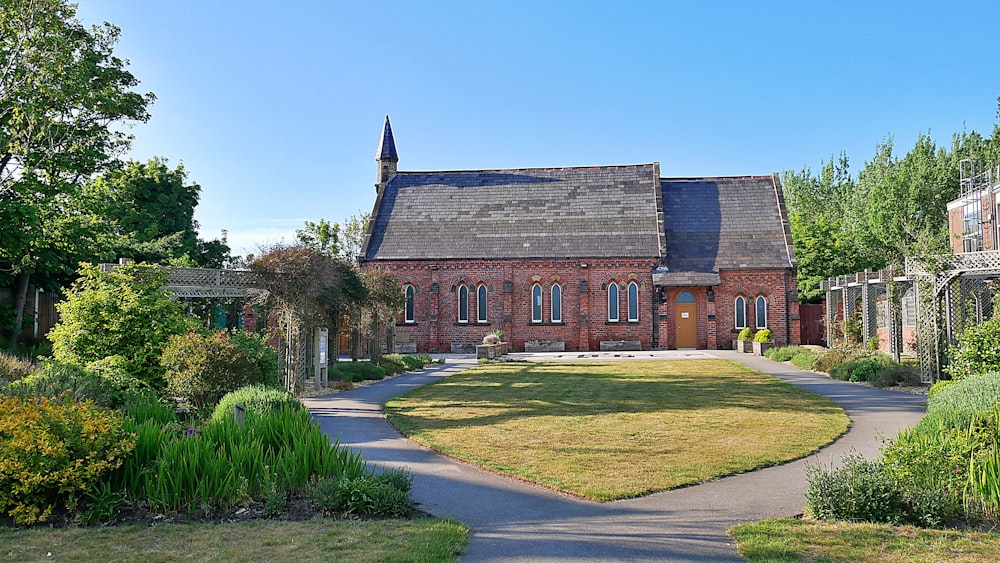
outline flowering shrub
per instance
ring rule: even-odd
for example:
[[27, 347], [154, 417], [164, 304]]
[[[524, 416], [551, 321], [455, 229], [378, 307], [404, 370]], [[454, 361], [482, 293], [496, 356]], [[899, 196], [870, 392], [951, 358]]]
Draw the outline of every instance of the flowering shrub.
[[750, 341], [752, 337], [752, 329], [749, 327], [744, 327], [739, 333], [737, 339], [740, 341]]
[[135, 437], [124, 430], [124, 422], [120, 414], [85, 403], [59, 402], [43, 399], [33, 400], [10, 396], [0, 397], [0, 513], [10, 514], [19, 525], [47, 520], [56, 506], [76, 499], [108, 472], [120, 466], [124, 457], [133, 449]]
[[773, 342], [773, 335], [771, 330], [765, 328], [757, 332], [754, 336], [753, 341], [759, 343], [766, 343]]
[[30, 374], [33, 368], [31, 361], [8, 352], [0, 351], [0, 383], [7, 382], [17, 381]]

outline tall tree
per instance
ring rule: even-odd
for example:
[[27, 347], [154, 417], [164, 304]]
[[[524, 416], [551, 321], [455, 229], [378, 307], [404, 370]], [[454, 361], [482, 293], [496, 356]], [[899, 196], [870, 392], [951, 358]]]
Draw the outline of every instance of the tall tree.
[[85, 185], [85, 193], [94, 207], [106, 222], [109, 248], [117, 255], [129, 257], [141, 262], [159, 262], [187, 257], [193, 265], [205, 267], [221, 267], [228, 258], [229, 249], [224, 239], [205, 242], [199, 239], [194, 213], [200, 197], [201, 186], [187, 181], [187, 174], [181, 164], [171, 171], [165, 158], [154, 158], [145, 163], [131, 162], [110, 171]]
[[112, 53], [121, 32], [109, 23], [87, 29], [76, 17], [76, 7], [63, 0], [6, 0], [0, 4], [0, 242], [0, 271], [14, 277], [19, 328], [30, 276], [37, 270], [45, 252], [52, 252], [51, 218], [70, 208], [82, 181], [109, 163], [129, 145], [131, 137], [113, 124], [148, 120], [147, 108], [155, 96], [133, 92], [139, 81], [126, 69], [127, 63]]
[[360, 211], [345, 220], [342, 225], [339, 225], [340, 245], [340, 257], [351, 264], [357, 264], [362, 248], [367, 231], [370, 215], [371, 213]]
[[325, 219], [321, 219], [318, 223], [306, 220], [303, 228], [296, 230], [296, 236], [299, 242], [327, 256], [336, 257], [340, 254], [339, 235], [340, 227], [338, 223], [331, 223]]

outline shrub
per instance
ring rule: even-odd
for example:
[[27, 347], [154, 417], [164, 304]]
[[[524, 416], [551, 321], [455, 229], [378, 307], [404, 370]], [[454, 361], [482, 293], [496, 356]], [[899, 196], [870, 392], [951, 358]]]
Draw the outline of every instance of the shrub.
[[802, 351], [796, 353], [790, 360], [792, 364], [801, 369], [810, 370], [815, 369], [815, 364], [822, 354], [804, 348]]
[[410, 509], [409, 495], [391, 484], [367, 476], [358, 478], [324, 479], [317, 482], [313, 491], [313, 497], [321, 509], [328, 515], [339, 513], [348, 514], [364, 514], [397, 517], [405, 515]]
[[889, 356], [879, 355], [857, 358], [835, 366], [831, 367], [829, 372], [831, 377], [846, 381], [875, 383], [879, 378], [883, 371], [887, 371], [893, 369], [896, 365]]
[[753, 337], [753, 341], [759, 343], [768, 343], [773, 342], [773, 335], [771, 330], [765, 328], [757, 332]]
[[17, 381], [31, 374], [34, 368], [32, 362], [27, 359], [5, 351], [0, 351], [0, 383]]
[[413, 475], [407, 469], [393, 469], [374, 475], [373, 479], [377, 482], [387, 484], [404, 493], [409, 493], [412, 487]]
[[241, 330], [231, 332], [230, 337], [238, 350], [248, 357], [254, 366], [254, 379], [265, 385], [274, 386], [279, 386], [279, 358], [276, 350], [267, 344], [267, 340], [264, 336]]
[[832, 368], [849, 361], [868, 356], [872, 353], [859, 346], [845, 341], [838, 341], [824, 353], [815, 360], [814, 369], [821, 372], [830, 373]]
[[121, 415], [88, 403], [54, 402], [44, 398], [36, 401], [12, 397], [0, 397], [0, 470], [0, 512], [10, 514], [18, 524], [28, 524], [48, 519], [56, 505], [74, 501], [77, 495], [91, 487], [105, 474], [121, 465], [123, 458], [134, 448], [134, 437], [126, 432]]
[[993, 411], [994, 406], [1000, 403], [1000, 374], [993, 373], [968, 377], [938, 390], [928, 401], [927, 415], [922, 419], [918, 426], [936, 429], [939, 425], [946, 428], [967, 429], [971, 425], [983, 422]]
[[130, 361], [129, 374], [155, 388], [162, 389], [165, 383], [159, 357], [170, 336], [187, 333], [197, 321], [185, 314], [184, 306], [160, 289], [166, 274], [153, 266], [139, 265], [121, 266], [110, 272], [103, 272], [95, 267], [87, 265], [80, 269], [80, 276], [67, 294], [66, 299], [57, 305], [61, 320], [47, 335], [52, 341], [54, 358], [64, 362], [83, 366], [110, 356], [119, 355]]
[[843, 466], [828, 471], [821, 467], [807, 467], [807, 506], [816, 518], [828, 520], [839, 520], [897, 524], [908, 524], [927, 527], [937, 526], [955, 519], [963, 512], [956, 495], [936, 484], [925, 487], [908, 487], [901, 483], [882, 461], [870, 461], [859, 455], [854, 454], [843, 457]]
[[946, 369], [952, 379], [961, 379], [982, 373], [1000, 371], [1000, 322], [1000, 313], [991, 319], [977, 325], [970, 325], [959, 335], [957, 346], [951, 349], [951, 363]]
[[745, 327], [740, 331], [738, 335], [737, 340], [742, 341], [750, 341], [753, 333], [751, 327]]
[[385, 371], [380, 367], [369, 362], [341, 362], [337, 364], [337, 369], [341, 372], [350, 377], [350, 380], [355, 382], [367, 380], [382, 380], [386, 375]]
[[929, 388], [928, 393], [928, 400], [946, 388], [956, 383], [959, 380], [940, 380], [935, 383]]
[[406, 372], [407, 368], [402, 355], [398, 354], [389, 354], [381, 356], [377, 364], [386, 371], [386, 374], [397, 374]]
[[401, 357], [408, 371], [412, 371], [416, 370], [421, 369], [429, 362], [424, 360], [423, 358], [415, 355], [406, 355]]
[[115, 389], [107, 380], [88, 374], [82, 367], [53, 360], [46, 360], [39, 365], [33, 374], [9, 385], [6, 392], [11, 395], [27, 398], [40, 399], [68, 398], [79, 402], [90, 401], [100, 406], [109, 407], [117, 406], [121, 397], [120, 390]]
[[160, 361], [166, 370], [165, 376], [168, 383], [168, 391], [191, 402], [195, 409], [200, 411], [215, 406], [226, 393], [247, 385], [263, 383], [273, 378], [270, 373], [263, 373], [258, 369], [257, 358], [250, 355], [226, 331], [215, 331], [208, 334], [196, 332], [172, 336], [164, 350]]
[[841, 467], [827, 470], [822, 467], [810, 466], [806, 471], [808, 484], [806, 494], [807, 506], [815, 518], [827, 520], [840, 520], [885, 523], [899, 523], [902, 510], [902, 498], [892, 481], [885, 473], [880, 462], [869, 461], [858, 454], [843, 457]]
[[212, 420], [217, 421], [227, 418], [233, 418], [234, 404], [241, 404], [246, 410], [261, 414], [265, 414], [285, 407], [295, 409], [302, 408], [302, 405], [293, 394], [282, 388], [269, 387], [264, 385], [250, 385], [225, 394], [214, 409]]
[[808, 349], [798, 346], [785, 346], [783, 347], [773, 347], [768, 349], [765, 353], [766, 357], [775, 361], [784, 362], [791, 360], [795, 355]]

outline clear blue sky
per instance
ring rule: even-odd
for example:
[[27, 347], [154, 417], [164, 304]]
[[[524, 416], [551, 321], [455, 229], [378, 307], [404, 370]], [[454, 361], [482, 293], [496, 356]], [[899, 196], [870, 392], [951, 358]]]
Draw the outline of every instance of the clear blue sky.
[[288, 241], [305, 220], [341, 220], [374, 204], [375, 151], [385, 114], [391, 117], [402, 170], [445, 170], [660, 162], [663, 176], [762, 174], [818, 165], [835, 153], [847, 151], [855, 173], [889, 135], [902, 155], [923, 131], [941, 144], [963, 129], [991, 133], [1000, 86], [998, 29], [1000, 2], [809, 2], [520, 2], [175, 0], [79, 0], [79, 17], [87, 24], [109, 21], [123, 29], [116, 55], [129, 60], [142, 90], [157, 94], [150, 123], [137, 125], [131, 158], [165, 157], [184, 166], [203, 192], [196, 214], [203, 237], [213, 238], [226, 228], [235, 253], [255, 252], [257, 244]]

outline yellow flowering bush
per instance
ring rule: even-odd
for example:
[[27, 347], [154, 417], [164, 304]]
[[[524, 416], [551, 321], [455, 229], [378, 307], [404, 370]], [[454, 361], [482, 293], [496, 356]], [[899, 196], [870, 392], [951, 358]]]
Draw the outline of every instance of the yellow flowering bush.
[[47, 520], [56, 506], [74, 500], [104, 475], [120, 466], [124, 458], [135, 446], [135, 436], [125, 431], [123, 418], [119, 413], [95, 406], [91, 403], [0, 396], [0, 512], [10, 515], [17, 524], [29, 524]]

